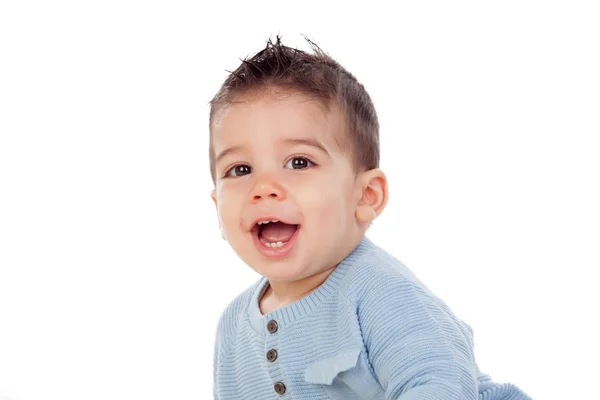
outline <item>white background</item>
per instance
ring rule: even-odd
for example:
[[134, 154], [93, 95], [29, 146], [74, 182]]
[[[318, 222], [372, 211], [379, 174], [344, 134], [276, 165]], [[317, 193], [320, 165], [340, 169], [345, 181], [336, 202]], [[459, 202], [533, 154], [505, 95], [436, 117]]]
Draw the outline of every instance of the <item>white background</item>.
[[537, 399], [582, 399], [597, 391], [599, 348], [597, 271], [600, 266], [599, 122], [600, 102], [600, 15], [596, 1], [494, 1], [380, 3], [282, 2], [160, 2], [152, 1], [52, 2], [4, 1], [0, 3], [0, 400], [211, 399], [213, 340], [217, 319], [228, 302], [259, 278], [221, 239], [210, 193], [212, 187], [208, 165], [208, 102], [240, 59], [264, 48], [267, 37], [282, 33], [284, 44], [308, 51], [304, 33], [354, 74], [372, 95], [381, 122], [382, 166], [390, 181], [390, 202], [369, 232], [369, 237], [402, 261], [475, 330], [476, 357], [482, 370], [499, 382], [513, 382]]

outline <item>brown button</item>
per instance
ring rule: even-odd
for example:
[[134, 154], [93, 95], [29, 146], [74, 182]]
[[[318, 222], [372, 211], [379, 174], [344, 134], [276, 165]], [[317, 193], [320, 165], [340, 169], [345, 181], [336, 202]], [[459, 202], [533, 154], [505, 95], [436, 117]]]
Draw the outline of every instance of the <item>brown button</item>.
[[268, 321], [267, 328], [270, 333], [273, 333], [277, 331], [278, 327], [278, 325], [276, 321], [274, 320]]
[[284, 384], [280, 382], [276, 382], [278, 383], [275, 383], [274, 388], [275, 392], [281, 395], [282, 395], [285, 393], [286, 389]]
[[271, 349], [267, 352], [266, 357], [269, 362], [274, 362], [277, 358], [277, 351], [273, 349]]

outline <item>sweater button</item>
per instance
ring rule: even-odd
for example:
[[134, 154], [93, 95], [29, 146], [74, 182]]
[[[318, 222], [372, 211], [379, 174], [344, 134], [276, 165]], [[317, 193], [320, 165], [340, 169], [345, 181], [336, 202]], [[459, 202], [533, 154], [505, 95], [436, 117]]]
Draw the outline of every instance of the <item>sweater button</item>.
[[277, 352], [275, 349], [271, 349], [266, 353], [266, 357], [269, 362], [274, 362], [277, 358]]
[[273, 333], [277, 331], [278, 327], [278, 325], [276, 321], [274, 320], [268, 321], [267, 328], [270, 333]]
[[285, 393], [286, 389], [284, 384], [280, 382], [276, 382], [274, 386], [274, 389], [276, 393], [282, 395]]

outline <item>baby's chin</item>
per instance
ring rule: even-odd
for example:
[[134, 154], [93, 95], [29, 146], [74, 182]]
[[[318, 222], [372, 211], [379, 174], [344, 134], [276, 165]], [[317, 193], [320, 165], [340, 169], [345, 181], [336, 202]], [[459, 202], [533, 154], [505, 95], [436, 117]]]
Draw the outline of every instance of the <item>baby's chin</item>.
[[286, 261], [272, 262], [256, 262], [249, 266], [262, 276], [266, 278], [270, 281], [279, 281], [292, 282], [300, 280], [306, 277], [308, 267], [295, 262]]
[[311, 264], [306, 251], [301, 251], [300, 246], [291, 252], [284, 257], [274, 258], [264, 256], [252, 248], [244, 254], [242, 258], [248, 266], [267, 279], [275, 281], [296, 281], [306, 277]]

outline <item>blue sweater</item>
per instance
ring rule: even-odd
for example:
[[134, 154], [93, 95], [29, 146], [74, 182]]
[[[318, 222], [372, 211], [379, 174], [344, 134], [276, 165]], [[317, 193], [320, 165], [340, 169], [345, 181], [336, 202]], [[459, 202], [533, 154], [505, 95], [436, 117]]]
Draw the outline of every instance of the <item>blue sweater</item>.
[[268, 282], [264, 277], [235, 298], [225, 309], [219, 320], [215, 340], [213, 394], [217, 400], [330, 400], [398, 399], [403, 400], [521, 400], [532, 399], [513, 384], [492, 382], [490, 376], [479, 371], [474, 355], [473, 331], [469, 325], [456, 317], [445, 303], [437, 297], [402, 263], [364, 237], [359, 244], [334, 270], [323, 284], [300, 300], [266, 314], [261, 314], [258, 301]]

